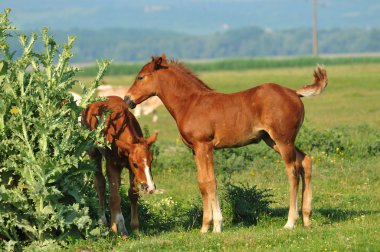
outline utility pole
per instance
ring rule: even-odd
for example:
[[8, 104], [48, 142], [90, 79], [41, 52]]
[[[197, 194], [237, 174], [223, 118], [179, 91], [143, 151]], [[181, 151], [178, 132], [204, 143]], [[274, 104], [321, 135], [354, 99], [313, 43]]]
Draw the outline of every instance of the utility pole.
[[318, 55], [318, 36], [317, 19], [317, 0], [312, 0], [312, 24], [313, 42], [313, 56], [317, 57]]

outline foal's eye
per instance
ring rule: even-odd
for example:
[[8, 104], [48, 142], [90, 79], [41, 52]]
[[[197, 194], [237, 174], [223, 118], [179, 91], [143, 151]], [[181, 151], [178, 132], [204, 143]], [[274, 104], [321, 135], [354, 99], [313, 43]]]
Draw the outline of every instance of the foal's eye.
[[138, 166], [136, 163], [135, 163], [133, 163], [134, 168], [136, 168], [137, 170]]
[[143, 76], [139, 76], [138, 75], [137, 80], [141, 80], [145, 77]]

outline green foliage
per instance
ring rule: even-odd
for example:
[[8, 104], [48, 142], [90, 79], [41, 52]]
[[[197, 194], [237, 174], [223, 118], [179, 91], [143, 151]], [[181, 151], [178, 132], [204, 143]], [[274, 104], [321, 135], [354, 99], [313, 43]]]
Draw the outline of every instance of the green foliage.
[[166, 197], [157, 197], [148, 201], [142, 200], [139, 204], [139, 211], [141, 227], [146, 233], [150, 234], [159, 233], [172, 230], [179, 231], [187, 231], [195, 227], [200, 225], [202, 216], [202, 205], [200, 200], [184, 200], [168, 196]]
[[94, 196], [92, 185], [92, 167], [85, 151], [94, 144], [97, 134], [81, 127], [77, 120], [83, 107], [87, 105], [109, 62], [101, 63], [99, 73], [90, 87], [83, 89], [81, 106], [77, 106], [69, 92], [77, 82], [74, 77], [78, 70], [69, 65], [74, 38], [69, 36], [66, 44], [58, 45], [48, 33], [47, 29], [42, 30], [42, 40], [44, 47], [43, 52], [36, 52], [33, 48], [39, 36], [34, 32], [30, 37], [20, 34], [19, 39], [22, 49], [22, 55], [16, 59], [13, 52], [10, 52], [7, 40], [10, 36], [8, 30], [12, 28], [8, 19], [9, 9], [0, 15], [0, 88], [2, 96], [0, 102], [0, 238], [2, 249], [20, 248], [22, 244], [34, 244], [41, 247], [57, 242], [63, 242], [69, 237], [83, 237], [88, 235], [93, 225], [90, 213], [91, 200]]
[[228, 182], [223, 185], [221, 201], [224, 219], [224, 225], [229, 225], [239, 223], [250, 226], [251, 225], [256, 225], [260, 218], [270, 211], [270, 204], [274, 202], [270, 199], [273, 195], [269, 193], [271, 191], [268, 189], [263, 190], [257, 189], [257, 186], [252, 186], [248, 184], [233, 184], [232, 182]]
[[269, 159], [269, 163], [279, 157], [277, 153], [263, 143], [256, 145], [250, 145], [238, 148], [229, 148], [217, 150], [213, 153], [215, 153], [214, 163], [218, 173], [224, 175], [222, 176], [223, 182], [229, 183], [232, 175], [241, 171], [250, 169], [255, 166], [258, 161], [262, 159]]
[[[158, 145], [154, 148], [157, 148], [155, 154], [154, 158], [156, 161], [155, 165], [153, 168], [158, 171], [167, 170], [171, 171], [176, 170], [191, 170], [195, 168], [195, 163], [194, 158], [192, 152], [189, 148], [183, 148], [183, 146], [162, 146]], [[183, 143], [178, 143], [181, 144]]]
[[307, 153], [313, 154], [323, 153], [321, 154], [331, 155], [348, 156], [353, 158], [371, 156], [377, 155], [380, 151], [379, 143], [380, 133], [377, 129], [372, 128], [367, 125], [362, 125], [358, 127], [347, 127], [347, 126], [328, 129], [320, 131], [306, 126], [302, 127], [297, 138], [296, 144], [299, 148]]
[[341, 130], [335, 129], [330, 129], [322, 131], [318, 131], [318, 130], [307, 127], [303, 127], [297, 139], [297, 146], [306, 152], [310, 152], [317, 151], [328, 153], [336, 153], [336, 149], [345, 150], [349, 145], [349, 139]]
[[[241, 148], [228, 148], [215, 151], [215, 164], [218, 174], [221, 174], [221, 204], [223, 215], [223, 221], [224, 225], [230, 225], [240, 223], [247, 225], [256, 225], [260, 217], [268, 213], [270, 204], [273, 203], [269, 189], [259, 190], [256, 185], [251, 185], [251, 183], [235, 183], [232, 178], [249, 169], [251, 169], [256, 165], [256, 161], [261, 158], [271, 156], [270, 152], [274, 152], [265, 146], [248, 146]], [[268, 162], [273, 161], [272, 157]]]

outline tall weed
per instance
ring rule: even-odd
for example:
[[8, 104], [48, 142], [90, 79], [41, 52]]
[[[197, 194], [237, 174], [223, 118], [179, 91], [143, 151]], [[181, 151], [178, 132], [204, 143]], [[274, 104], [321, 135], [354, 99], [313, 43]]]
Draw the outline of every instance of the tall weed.
[[8, 18], [10, 10], [6, 9], [0, 16], [0, 88], [2, 96], [0, 102], [0, 246], [4, 249], [20, 249], [22, 245], [34, 244], [44, 248], [50, 244], [64, 242], [69, 237], [86, 237], [93, 226], [90, 210], [92, 200], [95, 196], [92, 189], [91, 166], [85, 151], [98, 139], [97, 132], [90, 132], [79, 125], [78, 120], [81, 110], [90, 100], [109, 62], [100, 63], [99, 73], [90, 88], [83, 88], [81, 107], [77, 105], [69, 91], [77, 82], [74, 78], [78, 70], [69, 65], [74, 38], [69, 36], [67, 44], [58, 45], [45, 28], [42, 32], [42, 41], [45, 49], [41, 52], [34, 51], [34, 46], [39, 36], [35, 33], [29, 37], [20, 34], [19, 39], [22, 49], [22, 55], [18, 58], [14, 58], [15, 53], [10, 51], [7, 40], [10, 36], [8, 31], [13, 29]]

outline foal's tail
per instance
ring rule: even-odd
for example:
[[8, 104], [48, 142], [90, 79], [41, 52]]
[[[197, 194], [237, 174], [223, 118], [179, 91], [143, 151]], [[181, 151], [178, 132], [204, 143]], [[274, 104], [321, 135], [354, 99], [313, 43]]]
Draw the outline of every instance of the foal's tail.
[[307, 85], [297, 90], [296, 91], [299, 97], [308, 97], [317, 95], [321, 93], [326, 87], [328, 83], [327, 73], [325, 69], [322, 67], [318, 65], [314, 72], [314, 80], [313, 84], [309, 85]]

